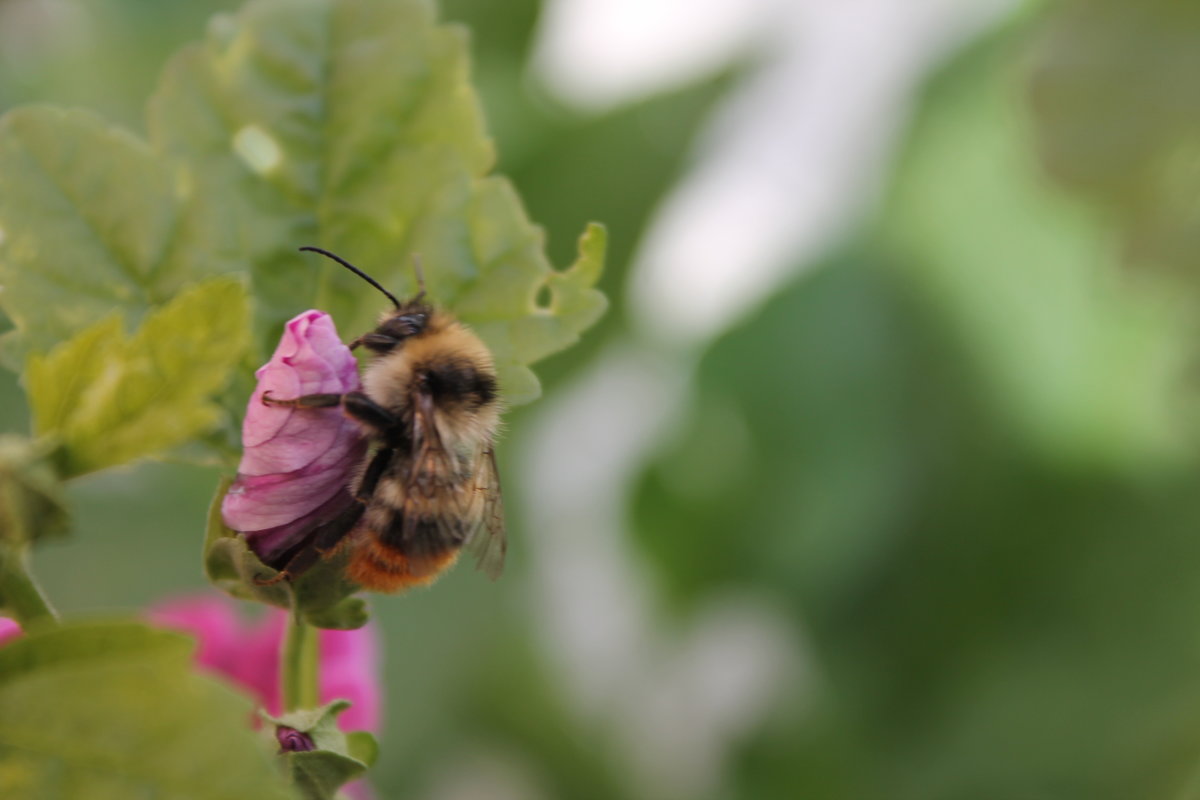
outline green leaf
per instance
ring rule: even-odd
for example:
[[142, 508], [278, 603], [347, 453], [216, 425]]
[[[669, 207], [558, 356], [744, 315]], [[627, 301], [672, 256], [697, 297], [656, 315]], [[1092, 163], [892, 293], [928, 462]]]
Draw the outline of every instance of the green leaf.
[[952, 337], [962, 342], [983, 379], [985, 396], [1008, 417], [1014, 434], [1051, 460], [1120, 470], [1140, 462], [1176, 462], [1183, 452], [1174, 399], [1188, 350], [1186, 310], [1170, 297], [1176, 291], [1152, 274], [1122, 275], [1105, 228], [1085, 207], [1045, 183], [1011, 103], [1014, 88], [1010, 72], [992, 65], [987, 71], [956, 69], [940, 82], [935, 96], [948, 98], [918, 120], [910, 149], [899, 173], [887, 226], [890, 246], [910, 262], [906, 267], [918, 288], [936, 308]]
[[[475, 326], [496, 355], [501, 384], [509, 404], [532, 400], [540, 390], [527, 364], [571, 344], [603, 312], [604, 298], [593, 289], [604, 256], [604, 231], [595, 225], [585, 234], [578, 264], [566, 272], [555, 272], [545, 258], [542, 232], [532, 225], [508, 181], [488, 174], [495, 160], [468, 77], [466, 37], [461, 28], [436, 25], [429, 3], [416, 0], [262, 0], [214, 23], [206, 41], [183, 51], [168, 67], [149, 106], [149, 131], [156, 148], [187, 165], [190, 180], [212, 197], [250, 263], [259, 307], [258, 344], [266, 353], [286, 320], [308, 305], [331, 312], [348, 338], [370, 327], [382, 306], [380, 297], [358, 279], [335, 266], [295, 254], [297, 245], [322, 245], [351, 260], [399, 293], [416, 289], [409, 255], [422, 254], [430, 297]], [[536, 299], [545, 286], [552, 300], [540, 309]]]
[[50, 447], [47, 442], [34, 442], [23, 437], [3, 434], [0, 438], [0, 541], [10, 547], [23, 545], [36, 539], [66, 534], [68, 518], [61, 482], [52, 465]]
[[330, 800], [342, 785], [361, 776], [376, 758], [378, 748], [373, 736], [366, 732], [343, 733], [337, 726], [336, 717], [352, 705], [347, 701], [338, 700], [316, 709], [301, 710], [276, 717], [260, 712], [261, 716], [270, 724], [269, 734], [273, 736], [275, 728], [281, 726], [291, 728], [309, 736], [316, 746], [316, 750], [286, 753], [294, 785], [307, 800]]
[[142, 141], [82, 111], [34, 107], [14, 110], [0, 119], [0, 267], [0, 305], [18, 329], [5, 336], [5, 346], [23, 356], [31, 350], [43, 351], [120, 310], [134, 323], [150, 308], [166, 302], [188, 282], [229, 270], [232, 260], [219, 254], [227, 238], [214, 234], [203, 212], [195, 204], [191, 185]]
[[1057, 180], [1103, 206], [1126, 239], [1125, 256], [1137, 264], [1169, 267], [1196, 280], [1200, 275], [1200, 213], [1195, 200], [1200, 181], [1200, 99], [1195, 91], [1193, 77], [1200, 68], [1200, 5], [1162, 0], [1143, 0], [1133, 3], [1116, 0], [1079, 0], [1058, 6], [1049, 17], [1035, 55], [1030, 85], [1036, 135], [1042, 161]]
[[337, 796], [337, 790], [345, 784], [362, 776], [366, 770], [366, 765], [350, 757], [322, 750], [288, 753], [286, 757], [292, 775], [293, 785], [306, 800], [328, 800]]
[[379, 745], [374, 735], [366, 731], [354, 731], [346, 734], [347, 751], [349, 756], [365, 764], [369, 767], [374, 765], [379, 756]]
[[27, 629], [33, 624], [54, 620], [53, 608], [31, 574], [29, 560], [31, 546], [36, 540], [65, 535], [69, 524], [62, 483], [54, 464], [54, 443], [45, 440], [35, 441], [17, 435], [0, 435], [0, 615], [11, 617]]
[[598, 291], [592, 288], [603, 268], [607, 237], [604, 226], [592, 223], [580, 237], [578, 258], [568, 271], [551, 273], [543, 283], [550, 299], [546, 308], [526, 313], [527, 304], [514, 305], [519, 313], [497, 319], [489, 319], [489, 292], [501, 292], [504, 288], [499, 277], [493, 282], [482, 282], [464, 300], [462, 314], [465, 319], [474, 320], [473, 327], [489, 345], [496, 359], [507, 403], [518, 404], [536, 399], [540, 393], [540, 386], [536, 377], [527, 366], [578, 340], [580, 333], [592, 325], [604, 311], [606, 301]]
[[290, 796], [269, 755], [247, 723], [252, 704], [220, 683], [193, 671], [191, 642], [185, 637], [132, 622], [89, 622], [32, 632], [0, 648], [0, 796], [97, 800], [155, 797], [163, 800], [244, 797], [284, 799]]
[[152, 312], [132, 337], [124, 337], [120, 318], [112, 316], [86, 329], [45, 356], [31, 356], [25, 379], [38, 434], [61, 442], [64, 477], [69, 477], [163, 452], [211, 428], [221, 415], [211, 398], [227, 383], [245, 351], [248, 311], [245, 289], [240, 279], [223, 276], [187, 289], [166, 305]]
[[346, 630], [361, 628], [369, 619], [366, 601], [352, 595], [360, 589], [343, 575], [347, 553], [343, 551], [328, 559], [323, 559], [293, 582], [265, 583], [278, 575], [278, 571], [261, 562], [248, 545], [244, 536], [228, 528], [222, 520], [221, 504], [232, 482], [229, 478], [221, 478], [208, 512], [204, 552], [205, 574], [214, 585], [236, 598], [255, 601], [291, 610], [293, 601], [293, 593], [307, 622], [317, 628]]

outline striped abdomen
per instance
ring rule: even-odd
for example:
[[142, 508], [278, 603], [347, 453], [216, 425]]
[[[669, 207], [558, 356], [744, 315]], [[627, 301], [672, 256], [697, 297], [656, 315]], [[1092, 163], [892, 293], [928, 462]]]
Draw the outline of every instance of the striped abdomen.
[[363, 517], [348, 568], [348, 577], [368, 589], [383, 592], [396, 592], [430, 583], [443, 571], [455, 563], [469, 533], [479, 524], [482, 506], [475, 499], [475, 482], [471, 473], [428, 475], [416, 481], [402, 477], [408, 464], [397, 463], [393, 472], [382, 479]]

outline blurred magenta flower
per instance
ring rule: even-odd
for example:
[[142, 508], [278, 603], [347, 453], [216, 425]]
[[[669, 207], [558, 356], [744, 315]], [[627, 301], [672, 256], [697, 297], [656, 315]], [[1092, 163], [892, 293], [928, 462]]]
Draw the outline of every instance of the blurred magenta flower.
[[0, 644], [2, 644], [7, 640], [13, 638], [21, 633], [21, 629], [18, 623], [14, 620], [7, 618], [0, 617]]
[[357, 425], [335, 409], [298, 409], [266, 405], [261, 401], [265, 392], [283, 400], [316, 393], [344, 393], [361, 388], [356, 358], [340, 339], [330, 316], [311, 309], [290, 320], [272, 359], [255, 373], [259, 383], [250, 398], [243, 426], [243, 454], [237, 476], [222, 504], [223, 519], [229, 528], [244, 533], [251, 548], [266, 563], [273, 564], [317, 525], [330, 520], [354, 501], [347, 487], [357, 465], [362, 461], [368, 444]]
[[[256, 621], [246, 621], [237, 613], [234, 602], [224, 596], [203, 594], [178, 598], [157, 605], [147, 614], [152, 621], [162, 626], [194, 635], [198, 642], [197, 664], [250, 691], [270, 714], [278, 714], [282, 708], [282, 694], [279, 682], [279, 662], [280, 648], [287, 624], [287, 612], [273, 608]], [[378, 733], [381, 722], [382, 696], [378, 637], [373, 623], [356, 630], [319, 630], [319, 699], [322, 704], [341, 698], [351, 701], [352, 706], [337, 718], [342, 730], [365, 730]]]

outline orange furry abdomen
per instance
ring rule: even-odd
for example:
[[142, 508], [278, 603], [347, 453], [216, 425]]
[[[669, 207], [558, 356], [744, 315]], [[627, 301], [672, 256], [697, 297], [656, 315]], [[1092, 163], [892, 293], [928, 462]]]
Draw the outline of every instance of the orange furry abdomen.
[[401, 553], [374, 540], [368, 540], [359, 545], [353, 553], [347, 566], [347, 577], [369, 590], [386, 593], [396, 593], [415, 587], [425, 586], [434, 582], [441, 573], [455, 563], [459, 555], [459, 548], [454, 548], [429, 556], [417, 558]]

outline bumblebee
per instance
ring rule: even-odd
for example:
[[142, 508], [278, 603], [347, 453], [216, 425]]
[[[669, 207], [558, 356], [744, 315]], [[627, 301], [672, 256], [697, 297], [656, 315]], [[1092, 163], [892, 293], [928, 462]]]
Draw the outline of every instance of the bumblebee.
[[347, 576], [368, 590], [393, 593], [430, 583], [455, 562], [464, 547], [473, 550], [484, 573], [495, 579], [503, 569], [506, 546], [501, 495], [493, 448], [501, 413], [493, 356], [477, 335], [451, 315], [426, 302], [422, 276], [418, 268], [419, 294], [403, 303], [365, 273], [333, 253], [314, 247], [300, 248], [330, 258], [371, 284], [391, 301], [394, 308], [381, 315], [377, 328], [352, 341], [350, 348], [364, 347], [372, 357], [362, 376], [362, 390], [341, 394], [315, 394], [292, 398], [263, 397], [264, 404], [302, 409], [338, 407], [361, 426], [373, 447], [349, 489], [358, 501], [336, 518], [317, 528], [276, 579], [294, 578], [324, 557], [348, 547]]

